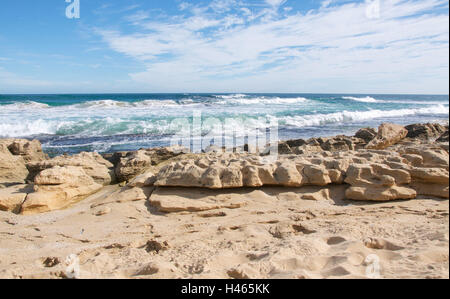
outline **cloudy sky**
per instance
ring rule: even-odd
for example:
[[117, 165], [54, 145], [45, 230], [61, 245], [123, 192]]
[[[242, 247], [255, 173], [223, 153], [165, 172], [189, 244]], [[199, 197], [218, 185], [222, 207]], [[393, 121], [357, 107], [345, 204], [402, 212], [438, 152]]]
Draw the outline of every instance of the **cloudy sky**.
[[449, 2], [441, 0], [372, 0], [360, 1], [338, 0], [216, 0], [212, 1], [176, 0], [108, 0], [80, 0], [80, 18], [67, 18], [67, 0], [22, 1], [2, 1], [0, 8], [0, 93], [95, 93], [118, 92], [201, 92], [346, 93], [400, 93], [449, 94]]

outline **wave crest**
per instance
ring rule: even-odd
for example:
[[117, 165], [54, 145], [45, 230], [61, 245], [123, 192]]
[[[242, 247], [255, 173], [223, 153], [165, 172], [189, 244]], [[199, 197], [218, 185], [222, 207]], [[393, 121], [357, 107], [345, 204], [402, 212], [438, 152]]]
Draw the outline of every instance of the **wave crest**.
[[357, 97], [345, 96], [347, 97], [342, 97], [342, 99], [355, 101], [359, 102], [372, 103], [378, 103], [383, 101], [377, 100], [369, 96], [365, 97]]

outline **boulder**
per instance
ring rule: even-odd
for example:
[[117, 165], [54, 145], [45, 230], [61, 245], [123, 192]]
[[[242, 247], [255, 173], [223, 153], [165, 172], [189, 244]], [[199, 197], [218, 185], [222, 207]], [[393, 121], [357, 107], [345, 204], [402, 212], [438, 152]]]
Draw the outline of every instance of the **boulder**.
[[15, 139], [9, 144], [8, 148], [12, 154], [18, 156], [22, 156], [25, 162], [25, 163], [42, 161], [48, 158], [46, 154], [44, 154], [42, 148], [41, 143], [37, 140], [32, 140], [32, 141], [21, 139]]
[[152, 164], [151, 158], [145, 150], [139, 150], [126, 157], [121, 159], [115, 169], [115, 174], [118, 182], [122, 182], [127, 181], [140, 174], [146, 171]]
[[406, 170], [392, 169], [385, 165], [377, 164], [373, 165], [365, 164], [352, 164], [348, 169], [345, 182], [351, 185], [346, 191], [346, 198], [354, 200], [381, 201], [387, 201], [401, 199], [412, 199], [417, 196], [417, 192], [413, 189], [404, 185], [411, 182], [411, 176]]
[[12, 154], [5, 143], [0, 143], [0, 184], [15, 184], [13, 183], [23, 184], [28, 176], [29, 173], [25, 165], [25, 162], [22, 156], [16, 156]]
[[290, 154], [294, 153], [293, 152], [291, 148], [288, 144], [287, 142], [280, 142], [278, 146], [278, 154], [283, 155]]
[[141, 188], [144, 187], [148, 187], [153, 186], [157, 178], [155, 174], [152, 172], [147, 172], [143, 174], [138, 176], [131, 181], [128, 185], [130, 187], [137, 187]]
[[362, 128], [364, 129], [360, 129], [355, 135], [356, 138], [359, 138], [363, 140], [367, 143], [368, 143], [373, 140], [376, 136], [377, 135], [377, 131], [375, 129], [371, 128]]
[[119, 162], [115, 168], [115, 174], [118, 182], [128, 181], [137, 176], [141, 174], [146, 172], [150, 166], [159, 164], [165, 161], [178, 156], [185, 154], [189, 152], [189, 150], [183, 147], [179, 146], [168, 147], [151, 149], [144, 149], [134, 152], [128, 153], [125, 157], [121, 158]]
[[445, 133], [446, 129], [443, 125], [439, 124], [434, 124], [429, 123], [425, 124], [413, 124], [405, 127], [405, 128], [408, 132], [407, 137], [410, 138], [431, 139], [435, 139], [439, 137], [443, 134]]
[[378, 132], [375, 138], [367, 144], [366, 149], [372, 149], [381, 150], [393, 145], [397, 143], [403, 139], [407, 136], [408, 132], [403, 126], [389, 123], [385, 123], [379, 126]]
[[290, 147], [292, 148], [302, 146], [307, 144], [307, 142], [303, 139], [298, 139], [294, 140], [290, 140], [286, 141], [286, 144]]
[[321, 144], [321, 148], [326, 151], [330, 151], [334, 152], [339, 151], [350, 151], [361, 148], [365, 145], [365, 141], [359, 138], [354, 137], [338, 136], [337, 137], [329, 138], [328, 140]]
[[95, 182], [91, 176], [87, 175], [82, 167], [68, 166], [61, 167], [56, 166], [52, 168], [44, 170], [35, 177], [35, 183], [34, 192], [29, 194], [22, 206], [21, 213], [25, 215], [40, 213], [65, 208], [84, 199], [88, 196], [100, 190], [103, 186]]
[[71, 156], [65, 155], [56, 157], [52, 159], [27, 164], [30, 174], [29, 179], [32, 179], [42, 171], [48, 169], [58, 166], [62, 167], [69, 166], [82, 167], [85, 173], [93, 178], [96, 183], [103, 185], [108, 185], [114, 182], [115, 178], [113, 164], [103, 158], [100, 154], [92, 152], [83, 152], [79, 154]]

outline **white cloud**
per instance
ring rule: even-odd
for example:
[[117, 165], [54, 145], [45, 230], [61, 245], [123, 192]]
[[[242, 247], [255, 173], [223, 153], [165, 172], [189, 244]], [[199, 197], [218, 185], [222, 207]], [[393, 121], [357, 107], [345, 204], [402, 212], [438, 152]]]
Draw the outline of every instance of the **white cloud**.
[[266, 3], [272, 6], [280, 6], [286, 2], [286, 0], [265, 0]]
[[125, 19], [130, 22], [135, 23], [142, 21], [143, 21], [150, 18], [150, 14], [147, 12], [141, 10], [131, 15], [126, 17]]
[[[189, 8], [193, 15], [172, 17], [163, 22], [139, 21], [135, 32], [131, 34], [108, 30], [98, 30], [104, 41], [114, 50], [142, 62], [145, 71], [130, 74], [131, 78], [147, 87], [152, 91], [224, 91], [299, 92], [303, 91], [324, 92], [342, 91], [347, 92], [439, 92], [448, 93], [449, 46], [448, 13], [431, 14], [435, 8], [448, 6], [448, 1], [436, 0], [409, 1], [405, 0], [387, 0], [381, 1], [379, 18], [366, 18], [367, 4], [359, 2], [328, 6], [303, 14], [292, 11], [288, 14], [276, 13], [271, 9], [249, 7], [240, 2], [231, 1], [215, 1], [208, 7], [197, 6]], [[266, 3], [276, 7], [285, 1], [267, 0]]]

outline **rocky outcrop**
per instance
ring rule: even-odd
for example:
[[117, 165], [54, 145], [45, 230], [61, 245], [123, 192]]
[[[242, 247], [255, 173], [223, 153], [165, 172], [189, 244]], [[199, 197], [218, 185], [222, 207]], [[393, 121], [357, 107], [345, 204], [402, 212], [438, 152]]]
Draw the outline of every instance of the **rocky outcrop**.
[[48, 158], [43, 152], [40, 142], [36, 140], [31, 141], [23, 139], [0, 139], [0, 184], [4, 183], [9, 184], [20, 184], [25, 182], [29, 176], [29, 172], [26, 166], [30, 163], [42, 161]]
[[233, 154], [224, 154], [222, 155], [212, 155], [191, 160], [177, 162], [163, 167], [157, 176], [156, 186], [196, 187], [212, 189], [222, 189], [248, 187], [275, 186], [297, 187], [308, 185], [324, 186], [331, 183], [340, 181], [342, 176], [341, 169], [332, 168], [341, 166], [345, 168], [345, 162], [339, 163], [330, 160], [322, 159], [303, 159], [295, 156], [282, 158], [273, 163], [266, 163], [263, 157], [249, 155]]
[[385, 149], [392, 145], [396, 144], [407, 136], [408, 132], [403, 126], [394, 124], [384, 123], [378, 128], [378, 132], [375, 138], [367, 144], [366, 149], [373, 149], [380, 150]]
[[435, 123], [435, 124], [428, 123], [426, 124], [415, 124], [407, 126], [405, 128], [408, 132], [407, 137], [410, 138], [434, 139], [439, 138], [446, 130], [446, 129], [443, 125]]
[[147, 170], [152, 164], [151, 156], [147, 154], [147, 150], [140, 150], [125, 157], [120, 159], [120, 161], [116, 167], [115, 170], [116, 177], [119, 182], [127, 181]]
[[449, 142], [449, 132], [447, 128], [447, 131], [440, 136], [436, 141], [441, 142]]
[[277, 186], [293, 187], [312, 186], [325, 186], [331, 184], [349, 184], [346, 194], [348, 199], [359, 200], [384, 201], [400, 199], [412, 199], [420, 195], [427, 195], [448, 198], [448, 153], [439, 147], [429, 148], [406, 147], [400, 152], [376, 150], [345, 151], [339, 152], [323, 152], [308, 156], [287, 155], [279, 157], [278, 161], [266, 161], [264, 157], [242, 154], [212, 154], [193, 159], [177, 162], [163, 167], [157, 175], [155, 185], [162, 187], [189, 187], [213, 189], [222, 189], [248, 187]]
[[300, 155], [309, 155], [325, 151], [335, 152], [342, 151], [357, 150], [363, 148], [367, 143], [365, 140], [358, 137], [336, 136], [335, 137], [323, 138], [312, 138], [306, 141], [302, 139], [285, 141], [286, 142], [280, 142], [278, 146], [278, 154], [283, 155], [289, 155], [293, 154]]
[[130, 187], [138, 187], [140, 188], [153, 186], [153, 185], [156, 181], [157, 177], [156, 176], [153, 172], [147, 172], [134, 178], [127, 186]]
[[97, 153], [91, 152], [92, 153], [83, 152], [77, 155], [69, 156], [65, 155], [56, 157], [55, 158], [39, 162], [31, 163], [27, 164], [30, 174], [29, 179], [32, 179], [42, 171], [56, 166], [63, 167], [69, 166], [80, 167], [83, 169], [88, 176], [92, 177], [95, 182], [102, 185], [108, 185], [115, 181], [115, 177], [114, 173], [113, 164], [105, 159]]
[[32, 140], [32, 141], [21, 139], [13, 139], [9, 145], [8, 148], [13, 155], [20, 156], [24, 158], [25, 163], [36, 162], [43, 161], [49, 157], [45, 154], [43, 152], [41, 144], [38, 140]]
[[368, 143], [373, 140], [376, 136], [377, 135], [377, 131], [375, 129], [371, 128], [364, 128], [357, 131], [357, 133], [355, 135], [356, 138], [359, 138], [363, 140], [367, 143]]
[[[169, 213], [178, 212], [196, 212], [207, 211], [224, 208], [231, 209], [239, 208], [245, 205], [245, 201], [241, 199], [232, 197], [225, 194], [220, 194], [214, 191], [204, 192], [197, 190], [198, 192], [186, 192], [182, 190], [177, 190], [157, 188], [149, 199], [150, 204], [155, 207], [161, 212]], [[200, 196], [196, 196], [195, 194], [201, 194]]]
[[22, 156], [17, 156], [12, 154], [8, 148], [7, 143], [0, 143], [0, 184], [23, 184], [25, 181], [29, 173], [25, 165], [25, 162]]
[[366, 143], [364, 140], [357, 137], [337, 136], [338, 137], [330, 138], [327, 140], [322, 144], [321, 143], [321, 148], [326, 151], [336, 152], [339, 151], [344, 151], [357, 150], [363, 148]]
[[28, 185], [16, 185], [6, 188], [0, 189], [0, 211], [9, 211], [15, 213], [20, 213], [21, 207], [27, 196], [27, 194], [33, 192], [32, 186]]
[[28, 194], [25, 201], [22, 205], [21, 209], [21, 213], [26, 215], [40, 213], [64, 208], [85, 198], [101, 189], [102, 185], [95, 182], [91, 176], [87, 175], [82, 167], [68, 166], [61, 167], [56, 165], [54, 168], [44, 170], [35, 177], [34, 182], [35, 184], [33, 193]]
[[[157, 186], [158, 191], [148, 200], [161, 211], [203, 211], [213, 209], [239, 207], [241, 203], [227, 202], [226, 197], [204, 202], [188, 199], [184, 202], [168, 195], [162, 196], [166, 187], [198, 188], [215, 190], [239, 188], [258, 188], [266, 186], [277, 186], [297, 188], [305, 186], [318, 186], [320, 190], [305, 197], [316, 200], [330, 197], [326, 192], [328, 185], [341, 185], [347, 199], [354, 200], [385, 201], [403, 199], [413, 199], [423, 195], [449, 199], [449, 159], [448, 144], [433, 141], [442, 128], [433, 124], [408, 126], [409, 131], [400, 125], [382, 124], [377, 131], [365, 128], [357, 132], [355, 137], [338, 136], [329, 138], [312, 138], [308, 140], [301, 139], [282, 142], [275, 146], [279, 153], [277, 158], [263, 154], [245, 152], [250, 146], [241, 148], [245, 151], [227, 152], [212, 150], [208, 153], [179, 156], [187, 153], [186, 149], [179, 147], [160, 148], [118, 153], [103, 157], [96, 153], [82, 153], [71, 156], [61, 156], [49, 159], [43, 154], [39, 142], [14, 139], [0, 140], [0, 210], [32, 214], [64, 208], [100, 190], [103, 186], [119, 181], [123, 188], [104, 200], [116, 202], [146, 200]], [[32, 178], [34, 185], [23, 185]], [[405, 139], [407, 135], [416, 137]]]
[[134, 152], [129, 152], [125, 157], [121, 157], [115, 169], [115, 174], [118, 182], [128, 181], [133, 178], [147, 171], [149, 167], [153, 165], [157, 165], [165, 161], [183, 154], [187, 153], [188, 151], [186, 148], [178, 146], [171, 147], [151, 149], [145, 149]]
[[417, 192], [413, 189], [405, 186], [411, 182], [411, 175], [406, 170], [394, 169], [382, 164], [362, 165], [350, 165], [347, 173], [347, 177], [344, 181], [352, 186], [346, 190], [346, 196], [348, 199], [359, 200], [382, 201], [386, 201], [400, 199], [412, 199], [417, 196]]

